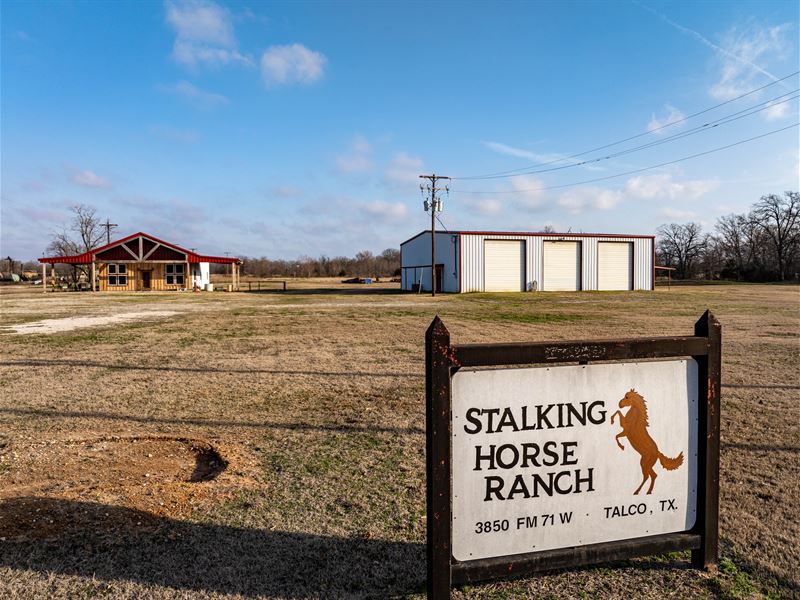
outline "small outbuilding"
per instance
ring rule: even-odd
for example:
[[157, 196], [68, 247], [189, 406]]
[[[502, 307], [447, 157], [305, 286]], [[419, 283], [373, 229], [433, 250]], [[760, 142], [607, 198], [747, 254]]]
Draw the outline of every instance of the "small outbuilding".
[[[654, 285], [655, 236], [619, 234], [573, 234], [510, 232], [451, 231], [436, 233], [436, 292], [574, 291], [583, 290], [652, 290]], [[401, 244], [401, 287], [408, 291], [431, 291], [431, 231], [425, 230]]]
[[139, 232], [82, 254], [67, 256], [43, 257], [38, 259], [42, 266], [42, 275], [45, 292], [47, 288], [47, 264], [51, 265], [54, 273], [56, 264], [81, 265], [87, 267], [90, 279], [96, 284], [90, 289], [102, 291], [160, 291], [202, 289], [210, 282], [210, 264], [230, 264], [234, 289], [238, 287], [238, 272], [241, 261], [236, 257], [202, 255], [144, 233]]

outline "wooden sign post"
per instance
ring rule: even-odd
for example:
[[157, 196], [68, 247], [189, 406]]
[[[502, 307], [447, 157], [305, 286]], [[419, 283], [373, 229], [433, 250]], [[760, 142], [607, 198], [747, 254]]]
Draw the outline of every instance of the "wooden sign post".
[[697, 323], [693, 336], [559, 342], [452, 345], [443, 322], [436, 317], [426, 333], [427, 582], [429, 598], [448, 598], [454, 585], [691, 548], [693, 565], [702, 569], [716, 565], [718, 552], [719, 423], [721, 354], [721, 326], [708, 310]]

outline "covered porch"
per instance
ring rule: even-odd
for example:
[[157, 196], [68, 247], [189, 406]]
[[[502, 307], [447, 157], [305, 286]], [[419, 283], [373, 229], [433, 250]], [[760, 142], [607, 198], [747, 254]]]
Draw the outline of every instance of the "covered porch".
[[[82, 254], [67, 256], [43, 257], [38, 260], [42, 265], [42, 280], [44, 293], [48, 291], [48, 284], [57, 282], [55, 264], [65, 264], [80, 268], [85, 274], [86, 284], [91, 291], [170, 291], [207, 289], [210, 284], [210, 264], [230, 265], [232, 281], [231, 289], [239, 290], [240, 268], [241, 262], [237, 257], [201, 255], [142, 233], [138, 233]], [[50, 279], [48, 282], [48, 264], [50, 268]]]

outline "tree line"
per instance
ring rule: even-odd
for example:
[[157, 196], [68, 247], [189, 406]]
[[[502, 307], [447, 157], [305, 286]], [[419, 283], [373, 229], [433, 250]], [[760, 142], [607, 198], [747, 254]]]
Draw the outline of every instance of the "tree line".
[[664, 224], [657, 230], [657, 264], [675, 268], [675, 277], [679, 279], [728, 279], [740, 281], [784, 281], [800, 279], [800, 193], [788, 191], [782, 195], [772, 194], [762, 196], [746, 213], [726, 215], [718, 219], [712, 232], [704, 232], [702, 226], [697, 222]]
[[318, 258], [303, 256], [295, 260], [288, 260], [248, 257], [242, 258], [242, 274], [258, 277], [380, 277], [400, 276], [400, 250], [391, 248], [376, 255], [367, 250], [360, 251], [353, 257], [347, 257], [343, 256], [333, 257], [322, 256]]

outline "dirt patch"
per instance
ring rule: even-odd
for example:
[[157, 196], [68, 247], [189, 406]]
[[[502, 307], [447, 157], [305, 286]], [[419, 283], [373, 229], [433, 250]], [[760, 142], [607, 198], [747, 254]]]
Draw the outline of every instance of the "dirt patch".
[[[86, 527], [81, 519], [62, 519], [50, 514], [41, 514], [41, 497], [98, 502], [107, 505], [143, 511], [155, 517], [189, 516], [187, 509], [225, 495], [225, 489], [215, 489], [214, 482], [227, 468], [229, 463], [214, 446], [205, 440], [185, 438], [148, 436], [144, 437], [107, 437], [95, 439], [40, 442], [10, 451], [3, 457], [6, 468], [0, 493], [0, 529], [5, 537], [20, 537], [44, 539], [60, 536], [66, 529]], [[108, 527], [107, 522], [96, 526]]]
[[17, 335], [35, 334], [51, 334], [72, 331], [79, 329], [116, 324], [121, 324], [138, 321], [143, 319], [164, 318], [180, 314], [176, 311], [170, 310], [153, 310], [121, 313], [98, 316], [80, 316], [55, 319], [48, 319], [18, 324], [2, 326], [3, 331]]

